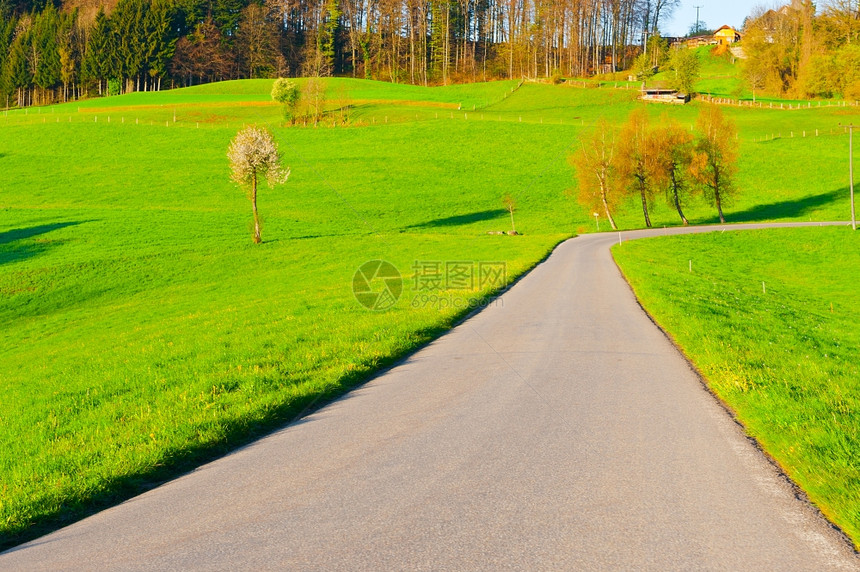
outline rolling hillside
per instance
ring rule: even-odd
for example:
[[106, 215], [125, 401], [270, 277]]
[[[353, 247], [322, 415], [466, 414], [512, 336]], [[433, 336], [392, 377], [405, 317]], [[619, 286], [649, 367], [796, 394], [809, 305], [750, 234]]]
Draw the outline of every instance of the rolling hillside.
[[[328, 82], [329, 113], [348, 120], [339, 126], [285, 127], [269, 95], [272, 80], [229, 82], [161, 93], [142, 93], [4, 114], [0, 119], [0, 310], [4, 329], [0, 351], [0, 543], [7, 546], [129, 496], [291, 420], [428, 341], [545, 257], [560, 240], [595, 228], [595, 219], [571, 197], [576, 181], [568, 160], [582, 133], [602, 117], [621, 122], [638, 104], [634, 90], [506, 82], [427, 88], [334, 78]], [[726, 210], [728, 221], [844, 219], [847, 207], [845, 164], [847, 138], [837, 126], [856, 113], [850, 108], [782, 110], [726, 108], [740, 130], [739, 196]], [[225, 149], [239, 128], [249, 123], [270, 126], [292, 173], [285, 186], [261, 190], [259, 202], [264, 224], [262, 246], [250, 243], [250, 203], [230, 181]], [[351, 289], [356, 268], [377, 258], [392, 262], [404, 277], [401, 301], [387, 313], [369, 311], [356, 302]], [[429, 290], [416, 279], [419, 269], [456, 262], [506, 264], [503, 282]], [[678, 108], [649, 107], [655, 120], [666, 112], [692, 125], [701, 104]], [[517, 201], [516, 236], [489, 234], [511, 228], [501, 198], [508, 193]], [[639, 206], [630, 201], [617, 216], [622, 228], [641, 227]], [[692, 223], [714, 222], [715, 212], [697, 201], [685, 209]], [[658, 226], [676, 224], [674, 211], [658, 200], [652, 218]]]

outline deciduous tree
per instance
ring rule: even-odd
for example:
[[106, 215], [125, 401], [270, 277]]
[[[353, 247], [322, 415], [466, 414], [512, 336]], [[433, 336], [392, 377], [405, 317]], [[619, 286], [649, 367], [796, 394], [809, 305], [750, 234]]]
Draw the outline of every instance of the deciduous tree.
[[737, 132], [733, 123], [725, 117], [720, 108], [715, 105], [709, 105], [703, 109], [698, 118], [697, 125], [699, 132], [695, 145], [691, 167], [691, 172], [706, 197], [717, 209], [721, 223], [726, 223], [722, 207], [732, 196], [735, 190], [734, 178], [737, 168]]
[[693, 93], [695, 82], [699, 79], [700, 65], [700, 61], [695, 50], [681, 48], [673, 50], [669, 60], [669, 67], [671, 71], [671, 78], [670, 82], [674, 88], [684, 93], [689, 94]]
[[677, 211], [684, 226], [690, 224], [682, 211], [683, 205], [689, 194], [689, 175], [693, 150], [693, 135], [676, 121], [664, 116], [660, 122], [661, 126], [654, 134], [654, 141], [656, 161], [655, 177], [657, 184], [665, 188], [668, 201]]
[[301, 91], [300, 102], [301, 106], [304, 110], [304, 116], [313, 122], [315, 127], [323, 117], [325, 109], [327, 86], [325, 80], [317, 77], [312, 77], [307, 80]]
[[193, 84], [195, 79], [200, 83], [204, 81], [213, 81], [224, 78], [229, 72], [230, 66], [229, 60], [225, 54], [220, 35], [217, 28], [210, 19], [196, 26], [195, 31], [177, 42], [176, 51], [170, 66], [172, 73], [183, 78], [189, 84]]
[[509, 213], [511, 218], [512, 230], [510, 234], [515, 235], [517, 234], [514, 221], [514, 213], [516, 210], [516, 202], [512, 195], [506, 194], [503, 198], [502, 202], [505, 208]]
[[300, 95], [299, 86], [294, 82], [285, 78], [277, 78], [274, 83], [271, 94], [273, 100], [283, 105], [284, 120], [289, 121], [293, 119]]
[[271, 77], [275, 70], [276, 60], [278, 52], [278, 29], [267, 8], [255, 3], [251, 3], [243, 11], [237, 35], [237, 46], [245, 72], [249, 78]]
[[613, 128], [605, 119], [601, 119], [592, 133], [582, 138], [580, 150], [572, 156], [571, 161], [576, 168], [579, 187], [579, 201], [588, 208], [599, 212], [603, 212], [613, 229], [618, 229], [611, 212], [622, 197], [622, 187], [618, 173], [618, 161], [616, 135]]
[[250, 126], [240, 130], [231, 142], [227, 154], [230, 163], [232, 180], [248, 190], [248, 195], [252, 205], [254, 225], [253, 239], [255, 243], [261, 243], [261, 227], [258, 213], [257, 202], [258, 184], [261, 179], [265, 179], [270, 187], [286, 182], [290, 172], [288, 168], [284, 169], [281, 164], [281, 157], [276, 144], [270, 132], [264, 128]]
[[620, 134], [619, 155], [619, 173], [625, 185], [639, 195], [645, 223], [648, 228], [652, 226], [649, 214], [649, 205], [652, 201], [654, 196], [657, 162], [656, 145], [650, 124], [647, 112], [643, 107], [633, 112], [624, 126]]

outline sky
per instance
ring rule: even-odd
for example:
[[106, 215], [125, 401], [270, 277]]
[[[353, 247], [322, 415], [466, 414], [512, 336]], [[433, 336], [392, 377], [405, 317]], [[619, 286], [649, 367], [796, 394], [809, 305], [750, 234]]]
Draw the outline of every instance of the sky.
[[699, 19], [706, 23], [708, 27], [715, 29], [727, 24], [739, 29], [746, 17], [756, 5], [764, 3], [760, 1], [740, 0], [682, 0], [671, 21], [660, 25], [661, 30], [666, 34], [672, 36], [678, 36], [685, 35], [696, 20], [696, 6], [702, 6], [699, 12]]

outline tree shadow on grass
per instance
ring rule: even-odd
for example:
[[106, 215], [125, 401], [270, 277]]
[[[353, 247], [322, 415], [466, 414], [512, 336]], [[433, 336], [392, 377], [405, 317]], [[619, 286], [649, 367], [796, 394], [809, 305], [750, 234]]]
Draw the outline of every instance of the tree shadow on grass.
[[72, 221], [40, 225], [0, 232], [0, 265], [23, 260], [42, 254], [57, 245], [55, 241], [37, 242], [29, 242], [18, 244], [13, 243], [71, 226], [75, 226], [89, 221]]
[[6, 248], [0, 247], [0, 266], [10, 263], [20, 261], [40, 255], [50, 249], [54, 245], [48, 244], [24, 244], [24, 245], [9, 247]]
[[0, 265], [16, 262], [37, 256], [57, 246], [60, 241], [28, 242], [13, 244], [19, 241], [71, 226], [75, 226], [90, 221], [74, 221], [72, 222], [61, 222], [8, 230], [0, 233]]
[[794, 200], [781, 201], [773, 203], [757, 205], [743, 211], [726, 213], [726, 219], [730, 222], [752, 222], [777, 219], [795, 219], [829, 204], [848, 197], [848, 190], [844, 189], [801, 198]]
[[451, 227], [491, 220], [507, 215], [507, 211], [503, 209], [494, 209], [436, 219], [406, 227], [407, 228], [430, 228]]
[[24, 228], [13, 229], [8, 231], [0, 232], [0, 245], [8, 244], [15, 241], [36, 236], [60, 229], [81, 224], [88, 221], [72, 221], [68, 222], [63, 222], [47, 224]]

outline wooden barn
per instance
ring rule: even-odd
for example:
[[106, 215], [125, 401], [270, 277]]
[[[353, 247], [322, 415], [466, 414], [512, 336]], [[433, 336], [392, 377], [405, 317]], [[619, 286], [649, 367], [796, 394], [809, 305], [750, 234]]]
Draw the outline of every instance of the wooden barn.
[[673, 89], [663, 88], [643, 88], [641, 99], [647, 102], [653, 102], [683, 105], [690, 101], [690, 96]]

